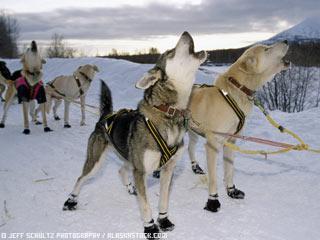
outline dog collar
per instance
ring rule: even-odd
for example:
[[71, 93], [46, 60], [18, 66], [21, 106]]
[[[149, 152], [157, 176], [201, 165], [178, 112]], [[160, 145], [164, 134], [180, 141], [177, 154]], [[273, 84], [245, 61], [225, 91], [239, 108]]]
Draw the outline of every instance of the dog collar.
[[233, 85], [239, 89], [248, 96], [252, 98], [256, 91], [254, 91], [248, 88], [244, 85], [240, 84], [235, 78], [231, 77], [228, 78], [228, 79]]
[[28, 70], [26, 70], [26, 73], [30, 75], [34, 76], [40, 73], [40, 71], [38, 72], [39, 71], [35, 72], [32, 72]]
[[154, 107], [159, 110], [165, 113], [167, 116], [172, 117], [178, 116], [185, 117], [186, 113], [189, 110], [182, 110], [178, 109], [166, 104], [160, 104], [162, 105], [154, 106]]

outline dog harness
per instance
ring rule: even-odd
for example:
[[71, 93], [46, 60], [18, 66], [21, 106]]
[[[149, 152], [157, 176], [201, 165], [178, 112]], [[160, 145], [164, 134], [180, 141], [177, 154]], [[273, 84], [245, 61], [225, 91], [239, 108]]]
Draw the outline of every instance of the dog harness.
[[15, 81], [16, 90], [17, 89], [21, 86], [25, 86], [29, 91], [29, 96], [31, 100], [36, 99], [37, 96], [41, 87], [43, 86], [43, 82], [42, 80], [37, 83], [36, 85], [32, 86], [29, 85], [26, 80], [26, 79], [22, 76]]
[[233, 98], [225, 91], [224, 90], [219, 88], [220, 89], [218, 89], [221, 94], [230, 106], [234, 111], [239, 119], [239, 121], [236, 132], [233, 134], [238, 134], [241, 130], [243, 127], [245, 123], [245, 115]]
[[66, 96], [66, 95], [55, 88], [54, 83], [55, 80], [52, 81], [47, 83], [47, 85], [51, 87], [55, 92], [63, 98], [67, 97]]
[[[170, 147], [168, 145], [163, 138], [151, 120], [143, 116], [143, 119], [147, 127], [157, 144], [160, 150], [162, 155], [160, 160], [159, 167], [160, 168], [166, 164], [177, 151], [178, 150], [178, 146]], [[112, 138], [112, 132], [114, 128], [113, 127], [116, 123], [117, 119], [123, 114], [132, 112], [134, 110], [128, 109], [122, 109], [118, 111], [118, 112], [107, 115], [104, 119], [106, 120], [108, 127], [105, 126], [106, 130], [106, 132], [109, 138], [118, 152], [126, 159], [125, 155], [118, 146], [117, 146]]]
[[175, 147], [169, 148], [169, 147], [157, 129], [152, 122], [152, 121], [147, 118], [144, 117], [144, 122], [145, 120], [146, 125], [153, 137], [157, 143], [159, 147], [162, 154], [160, 161], [159, 168], [160, 168], [166, 164], [177, 151], [178, 150], [178, 146], [173, 146]]
[[208, 87], [217, 87], [220, 93], [229, 105], [233, 110], [239, 119], [239, 121], [236, 132], [233, 134], [238, 134], [241, 130], [243, 127], [245, 123], [245, 117], [246, 117], [244, 113], [233, 98], [232, 97], [232, 96], [222, 89], [214, 85], [201, 84], [203, 85], [195, 85], [198, 86], [201, 88]]
[[[55, 88], [54, 84], [55, 80], [52, 81], [47, 83], [47, 85], [51, 87], [55, 92], [63, 98], [66, 98], [66, 95]], [[80, 81], [78, 77], [75, 75], [73, 75], [74, 78], [79, 89], [79, 93], [80, 93], [79, 97], [81, 97], [84, 93], [83, 89], [82, 91], [82, 86]], [[85, 79], [91, 83], [92, 81], [92, 79], [91, 79], [85, 74], [81, 72], [79, 72]]]

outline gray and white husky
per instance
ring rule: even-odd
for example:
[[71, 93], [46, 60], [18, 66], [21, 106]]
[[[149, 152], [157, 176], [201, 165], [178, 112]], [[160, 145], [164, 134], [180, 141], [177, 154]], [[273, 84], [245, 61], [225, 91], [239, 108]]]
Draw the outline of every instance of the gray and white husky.
[[[177, 43], [176, 47], [162, 54], [154, 67], [150, 70], [136, 83], [136, 87], [145, 90], [143, 99], [139, 103], [137, 109], [116, 115], [115, 120], [112, 125], [112, 131], [107, 134], [106, 130], [111, 128], [107, 118], [113, 111], [111, 93], [108, 87], [102, 81], [100, 103], [101, 117], [88, 141], [87, 158], [81, 175], [76, 182], [73, 190], [64, 204], [63, 210], [72, 210], [76, 209], [79, 194], [83, 183], [100, 167], [103, 154], [111, 145], [115, 148], [124, 162], [124, 166], [119, 171], [124, 185], [132, 186], [127, 177], [128, 170], [132, 168], [142, 217], [144, 224], [144, 230], [147, 238], [156, 238], [160, 228], [163, 232], [173, 230], [174, 224], [168, 219], [168, 211], [169, 189], [173, 171], [176, 161], [181, 157], [183, 150], [183, 138], [186, 131], [185, 124], [188, 102], [198, 67], [206, 60], [207, 55], [205, 51], [194, 52], [194, 42], [189, 33], [184, 32]], [[147, 194], [146, 177], [160, 166], [160, 162], [162, 155], [160, 147], [148, 128], [146, 121], [151, 121], [154, 125], [169, 148], [176, 146], [178, 151], [161, 167], [159, 210], [158, 225], [154, 222]]]

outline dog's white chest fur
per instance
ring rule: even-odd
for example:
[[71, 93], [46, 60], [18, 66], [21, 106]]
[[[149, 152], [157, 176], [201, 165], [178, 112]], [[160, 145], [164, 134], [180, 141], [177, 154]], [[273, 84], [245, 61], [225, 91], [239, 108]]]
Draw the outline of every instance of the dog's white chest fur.
[[181, 142], [185, 132], [180, 130], [179, 130], [178, 126], [174, 126], [173, 128], [169, 129], [167, 129], [167, 134], [168, 138], [167, 141], [167, 145], [170, 146], [176, 145], [176, 144]]
[[146, 173], [151, 173], [156, 170], [159, 166], [160, 162], [161, 154], [159, 151], [147, 150], [146, 150], [143, 157], [143, 165]]

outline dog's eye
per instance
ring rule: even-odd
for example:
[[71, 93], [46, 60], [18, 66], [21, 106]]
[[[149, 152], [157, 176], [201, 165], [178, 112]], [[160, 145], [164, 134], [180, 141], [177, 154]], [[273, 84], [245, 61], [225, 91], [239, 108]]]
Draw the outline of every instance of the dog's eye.
[[266, 52], [271, 48], [265, 48], [265, 52]]

